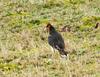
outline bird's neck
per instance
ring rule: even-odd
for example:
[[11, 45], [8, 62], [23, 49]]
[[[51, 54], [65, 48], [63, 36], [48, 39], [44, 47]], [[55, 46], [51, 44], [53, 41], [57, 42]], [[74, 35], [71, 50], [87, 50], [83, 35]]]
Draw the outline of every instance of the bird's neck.
[[49, 28], [49, 34], [51, 35], [57, 32], [55, 28], [52, 26]]
[[57, 32], [56, 31], [54, 28], [54, 30], [50, 30], [49, 34], [51, 35]]

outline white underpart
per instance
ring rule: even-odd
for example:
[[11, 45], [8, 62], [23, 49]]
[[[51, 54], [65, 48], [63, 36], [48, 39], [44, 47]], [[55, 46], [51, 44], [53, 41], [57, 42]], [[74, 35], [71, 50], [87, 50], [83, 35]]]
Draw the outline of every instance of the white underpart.
[[54, 54], [55, 50], [55, 49], [51, 47], [51, 50]]

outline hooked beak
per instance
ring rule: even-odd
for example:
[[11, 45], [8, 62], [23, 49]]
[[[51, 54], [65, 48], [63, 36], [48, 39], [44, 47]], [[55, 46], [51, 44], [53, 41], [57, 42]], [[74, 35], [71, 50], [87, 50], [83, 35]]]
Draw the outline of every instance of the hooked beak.
[[49, 28], [47, 27], [45, 27], [44, 30], [44, 32], [49, 32]]
[[42, 30], [45, 32], [48, 32], [48, 29], [46, 27]]

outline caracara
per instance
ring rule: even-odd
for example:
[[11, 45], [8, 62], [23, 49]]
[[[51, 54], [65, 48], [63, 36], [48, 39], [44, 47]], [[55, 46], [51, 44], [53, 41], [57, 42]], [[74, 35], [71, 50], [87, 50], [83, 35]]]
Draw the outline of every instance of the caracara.
[[61, 34], [57, 32], [55, 28], [49, 23], [48, 23], [46, 27], [47, 31], [49, 32], [48, 41], [49, 45], [53, 48], [58, 50], [61, 55], [61, 57], [67, 57], [67, 52], [65, 52], [65, 45], [64, 40], [61, 35]]

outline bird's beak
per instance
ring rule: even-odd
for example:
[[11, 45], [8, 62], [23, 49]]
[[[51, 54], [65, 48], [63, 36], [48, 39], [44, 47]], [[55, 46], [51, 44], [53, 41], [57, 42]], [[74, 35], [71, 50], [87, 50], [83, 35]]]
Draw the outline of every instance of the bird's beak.
[[49, 28], [45, 27], [44, 30], [44, 32], [49, 32]]
[[47, 28], [45, 27], [43, 31], [46, 32], [48, 32]]

